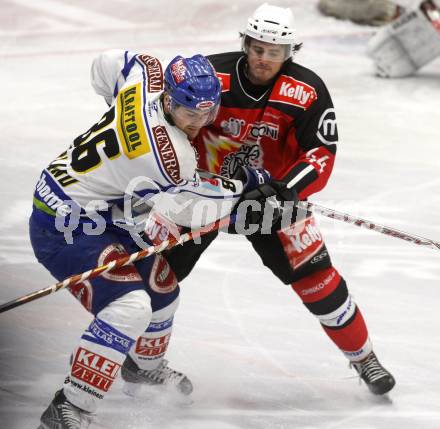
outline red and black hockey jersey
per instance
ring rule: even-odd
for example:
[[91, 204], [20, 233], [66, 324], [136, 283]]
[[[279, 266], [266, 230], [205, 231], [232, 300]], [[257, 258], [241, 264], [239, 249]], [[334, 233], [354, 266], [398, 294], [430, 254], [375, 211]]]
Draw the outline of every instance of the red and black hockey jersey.
[[327, 182], [333, 167], [338, 136], [335, 115], [331, 98], [323, 81], [312, 71], [298, 64], [289, 61], [284, 64], [272, 85], [262, 89], [258, 95], [252, 89], [252, 85], [245, 75], [246, 56], [241, 51], [208, 56], [213, 65], [222, 84], [222, 97], [220, 111], [214, 123], [201, 131], [194, 143], [199, 155], [199, 167], [229, 177], [239, 165], [251, 165], [267, 169], [273, 177], [292, 184], [302, 199], [322, 189]]

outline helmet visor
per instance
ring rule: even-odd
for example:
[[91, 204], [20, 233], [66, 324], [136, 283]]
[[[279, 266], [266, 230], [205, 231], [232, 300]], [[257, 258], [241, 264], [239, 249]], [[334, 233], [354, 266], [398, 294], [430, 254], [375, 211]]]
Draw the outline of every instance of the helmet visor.
[[283, 62], [291, 56], [291, 44], [274, 44], [264, 43], [250, 39], [245, 41], [244, 46], [244, 52], [249, 56], [260, 59], [264, 61], [279, 62]]
[[201, 128], [210, 124], [214, 121], [217, 115], [219, 108], [219, 104], [215, 104], [211, 107], [191, 109], [191, 108], [172, 102], [171, 105], [171, 115], [175, 118], [176, 122], [188, 124], [197, 128]]

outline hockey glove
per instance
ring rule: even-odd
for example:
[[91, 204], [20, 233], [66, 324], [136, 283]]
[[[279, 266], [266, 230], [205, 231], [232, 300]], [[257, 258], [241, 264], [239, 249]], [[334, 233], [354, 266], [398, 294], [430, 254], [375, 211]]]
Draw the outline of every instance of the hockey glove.
[[298, 196], [296, 191], [292, 188], [288, 189], [286, 185], [283, 181], [275, 180], [276, 179], [271, 179], [263, 184], [258, 186], [255, 188], [246, 192], [242, 196], [241, 201], [246, 200], [255, 200], [262, 201], [271, 197], [274, 197], [281, 206], [284, 202], [289, 201], [296, 205], [298, 200]]
[[284, 201], [292, 201], [291, 205], [295, 204], [297, 200], [297, 195], [295, 191], [287, 188], [283, 182], [272, 179], [267, 171], [262, 169], [254, 169], [247, 166], [242, 166], [234, 175], [234, 179], [242, 180], [245, 184], [244, 191], [234, 211], [236, 215], [235, 229], [237, 233], [249, 234], [269, 228], [278, 221], [282, 214]]
[[234, 179], [242, 181], [244, 185], [243, 193], [250, 191], [267, 182], [271, 179], [270, 173], [266, 170], [259, 168], [254, 168], [247, 166], [242, 166], [237, 169], [232, 177]]

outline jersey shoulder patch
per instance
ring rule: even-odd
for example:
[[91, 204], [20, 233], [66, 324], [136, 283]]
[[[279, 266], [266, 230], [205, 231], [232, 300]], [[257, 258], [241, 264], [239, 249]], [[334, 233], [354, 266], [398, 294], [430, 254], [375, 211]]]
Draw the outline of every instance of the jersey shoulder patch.
[[138, 54], [137, 57], [138, 62], [143, 66], [146, 72], [146, 76], [147, 90], [150, 93], [158, 92], [162, 91], [164, 87], [163, 68], [161, 62], [155, 57], [145, 54]]

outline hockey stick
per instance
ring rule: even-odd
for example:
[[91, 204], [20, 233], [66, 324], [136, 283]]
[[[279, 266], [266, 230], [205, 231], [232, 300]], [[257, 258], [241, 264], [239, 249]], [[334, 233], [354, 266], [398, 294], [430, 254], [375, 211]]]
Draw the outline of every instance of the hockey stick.
[[304, 210], [310, 210], [321, 215], [355, 225], [356, 226], [368, 229], [412, 243], [437, 250], [440, 250], [440, 243], [433, 240], [405, 232], [360, 218], [315, 204], [307, 201], [299, 201], [296, 206], [298, 208]]
[[134, 253], [128, 256], [114, 260], [107, 264], [99, 266], [86, 272], [69, 277], [64, 280], [46, 288], [39, 290], [13, 300], [0, 305], [0, 313], [2, 313], [27, 303], [56, 292], [60, 290], [97, 277], [111, 270], [125, 266], [137, 261], [148, 257], [154, 254], [160, 253], [177, 245], [180, 245], [215, 230], [217, 230], [230, 224], [230, 217], [226, 216], [197, 230], [188, 232], [177, 238], [173, 236], [160, 244], [152, 246]]
[[[301, 210], [314, 212], [326, 217], [355, 225], [359, 227], [371, 230], [409, 242], [436, 250], [440, 250], [440, 242], [398, 230], [393, 228], [378, 224], [368, 220], [360, 218], [315, 204], [307, 201], [299, 201], [295, 207]], [[198, 170], [202, 177], [217, 177], [223, 180], [228, 180], [226, 177], [203, 170]]]
[[[84, 273], [72, 276], [61, 282], [0, 305], [0, 314], [19, 306], [55, 292], [59, 290], [97, 277], [113, 269], [122, 267], [156, 253], [160, 253], [175, 246], [186, 242], [210, 232], [221, 228], [230, 224], [230, 217], [225, 217], [193, 232], [191, 231], [182, 235], [177, 239], [173, 237], [163, 242], [159, 245], [153, 246], [130, 255], [110, 262], [110, 263], [97, 267]], [[351, 224], [410, 242], [419, 245], [437, 250], [440, 250], [440, 242], [405, 232], [344, 213], [331, 209], [306, 201], [299, 201], [295, 206], [302, 210], [309, 211], [309, 210], [324, 216]], [[226, 180], [229, 180], [221, 176], [203, 171], [201, 173]]]

